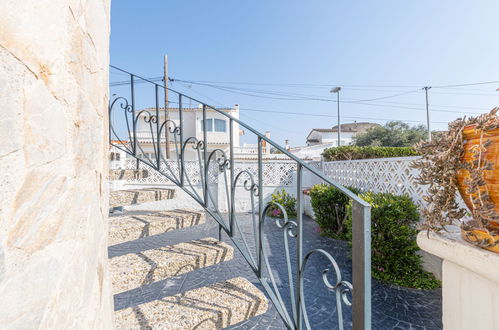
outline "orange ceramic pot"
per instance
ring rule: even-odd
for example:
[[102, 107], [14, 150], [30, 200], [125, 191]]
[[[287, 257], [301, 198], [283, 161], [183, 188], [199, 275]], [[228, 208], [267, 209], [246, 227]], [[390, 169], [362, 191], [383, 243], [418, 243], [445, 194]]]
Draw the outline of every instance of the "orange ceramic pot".
[[[482, 144], [489, 140], [492, 142], [482, 154], [483, 158], [493, 163], [493, 169], [484, 171], [484, 179], [486, 183], [486, 188], [492, 201], [495, 206], [495, 211], [499, 213], [499, 129], [496, 129], [484, 132], [482, 139]], [[476, 244], [485, 239], [491, 242], [495, 241], [499, 242], [499, 223], [491, 223], [490, 228], [487, 228], [491, 233], [478, 228], [471, 231], [462, 230], [462, 236], [468, 241]], [[462, 160], [464, 162], [471, 162], [473, 158], [472, 147], [480, 145], [481, 131], [475, 129], [475, 125], [464, 127], [463, 134], [465, 151]], [[457, 175], [458, 187], [460, 194], [470, 211], [472, 208], [471, 196], [466, 194], [467, 186], [464, 182], [469, 176], [469, 172], [465, 170], [460, 170]], [[486, 249], [499, 253], [499, 246]]]
[[[488, 140], [492, 142], [488, 147], [486, 151], [481, 154], [483, 158], [490, 161], [494, 164], [493, 169], [489, 171], [484, 171], [484, 177], [489, 195], [495, 206], [495, 210], [499, 213], [499, 129], [487, 131], [483, 133], [483, 143]], [[465, 127], [463, 131], [464, 145], [465, 152], [462, 161], [465, 162], [471, 162], [473, 155], [471, 150], [473, 146], [477, 146], [480, 145], [480, 139], [481, 131], [475, 131], [474, 125]], [[463, 181], [470, 176], [467, 170], [460, 170], [457, 176], [458, 188], [460, 193], [468, 208], [471, 210], [472, 206], [470, 196], [466, 194], [466, 186]]]

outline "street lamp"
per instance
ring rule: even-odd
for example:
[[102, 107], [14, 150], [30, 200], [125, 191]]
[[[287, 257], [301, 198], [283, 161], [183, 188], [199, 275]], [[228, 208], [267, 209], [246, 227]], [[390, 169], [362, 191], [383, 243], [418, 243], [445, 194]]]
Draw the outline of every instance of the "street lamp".
[[339, 96], [341, 89], [341, 87], [335, 87], [330, 90], [330, 93], [336, 93], [337, 95], [337, 109], [338, 127], [337, 131], [338, 137], [338, 146], [340, 146], [340, 137], [341, 133], [340, 118], [340, 111]]

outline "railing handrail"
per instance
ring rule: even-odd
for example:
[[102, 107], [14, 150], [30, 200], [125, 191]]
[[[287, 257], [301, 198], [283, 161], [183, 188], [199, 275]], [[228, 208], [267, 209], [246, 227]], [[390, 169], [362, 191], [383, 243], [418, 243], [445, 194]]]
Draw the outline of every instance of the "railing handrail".
[[114, 69], [115, 69], [148, 82], [160, 88], [162, 88], [187, 98], [193, 101], [204, 105], [214, 110], [252, 132], [254, 134], [271, 145], [278, 150], [292, 159], [311, 172], [319, 177], [326, 182], [336, 187], [351, 199], [354, 200], [364, 207], [370, 207], [370, 204], [365, 201], [361, 198], [342, 185], [329, 178], [323, 173], [318, 171], [296, 156], [294, 155], [266, 136], [240, 120], [202, 101], [196, 99], [172, 89], [135, 74], [112, 65], [109, 66]]

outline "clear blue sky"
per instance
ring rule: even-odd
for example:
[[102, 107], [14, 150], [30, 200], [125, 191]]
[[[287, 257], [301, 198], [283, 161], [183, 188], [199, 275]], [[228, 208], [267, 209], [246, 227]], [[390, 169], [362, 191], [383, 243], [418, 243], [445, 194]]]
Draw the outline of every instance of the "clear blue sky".
[[[344, 86], [340, 98], [345, 101], [375, 99], [411, 91], [415, 92], [396, 97], [356, 103], [341, 103], [342, 122], [363, 121], [384, 122], [388, 119], [400, 119], [412, 124], [425, 121], [424, 92], [415, 90], [426, 85], [435, 86], [499, 80], [499, 32], [498, 28], [499, 0], [475, 0], [363, 1], [306, 1], [284, 0], [260, 1], [144, 1], [118, 0], [112, 2], [111, 64], [146, 77], [162, 76], [164, 53], [169, 56], [171, 78], [198, 81], [215, 81], [217, 85], [279, 93], [279, 98], [297, 98], [301, 100], [279, 100], [231, 93], [206, 86], [176, 82], [170, 86], [216, 106], [241, 104], [241, 119], [262, 131], [271, 130], [273, 139], [281, 144], [288, 138], [293, 146], [304, 145], [306, 136], [312, 128], [327, 128], [336, 124], [336, 117], [320, 117], [249, 111], [244, 108], [305, 113], [336, 116], [336, 103], [290, 97], [289, 93], [310, 95], [314, 98], [336, 99], [328, 90], [337, 85]], [[444, 129], [447, 122], [468, 112], [484, 112], [499, 104], [499, 83], [456, 88], [434, 88], [430, 90], [430, 107], [435, 110], [431, 115], [433, 129]], [[124, 80], [122, 75], [111, 73], [111, 81]], [[269, 85], [228, 84], [228, 82], [275, 84]], [[277, 94], [250, 93], [273, 97]], [[251, 137], [245, 136], [245, 142], [254, 142]], [[396, 86], [394, 87], [364, 87], [371, 86]], [[282, 84], [306, 84], [288, 86]]]

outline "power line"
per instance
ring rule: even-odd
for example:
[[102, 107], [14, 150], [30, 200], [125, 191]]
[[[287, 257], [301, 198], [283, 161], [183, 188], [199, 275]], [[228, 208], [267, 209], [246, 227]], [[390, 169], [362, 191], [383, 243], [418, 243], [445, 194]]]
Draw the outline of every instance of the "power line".
[[[421, 86], [415, 85], [370, 85], [354, 84], [352, 85], [335, 83], [321, 84], [299, 83], [272, 83], [250, 82], [236, 82], [230, 81], [226, 82], [222, 81], [192, 80], [184, 80], [192, 83], [197, 82], [201, 83], [222, 84], [247, 85], [268, 86], [272, 86], [305, 87], [303, 86], [321, 88], [326, 87], [337, 86], [357, 88], [416, 88]], [[499, 83], [499, 81], [486, 81], [484, 82], [478, 82], [458, 84], [448, 85], [441, 85], [431, 86], [434, 88], [448, 88], [461, 87]]]
[[[388, 105], [382, 104], [370, 103], [366, 103], [371, 100], [375, 100], [391, 98], [401, 96], [406, 94], [418, 92], [419, 90], [413, 90], [402, 93], [391, 95], [373, 99], [361, 100], [356, 99], [350, 100], [343, 100], [339, 103], [350, 104], [355, 104], [388, 108], [404, 109], [422, 111], [426, 111], [425, 108], [420, 108], [401, 106]], [[239, 91], [245, 89], [232, 88], [206, 84], [199, 84], [206, 86], [211, 87], [232, 93], [256, 97], [263, 98], [267, 98], [283, 100], [298, 100], [300, 99], [293, 98], [273, 97], [251, 94], [244, 92]], [[434, 109], [431, 111], [442, 112], [454, 113], [473, 114], [481, 114], [477, 112], [459, 111], [440, 109]], [[336, 102], [336, 100], [329, 99], [325, 98], [307, 98], [307, 100], [314, 100], [321, 101]], [[181, 80], [173, 80], [175, 81], [179, 81], [183, 83], [191, 83], [189, 80], [189, 82]], [[280, 95], [301, 95], [299, 94], [289, 94], [281, 93]], [[258, 90], [253, 92], [259, 92]], [[267, 93], [272, 93], [270, 92], [264, 92]]]
[[488, 81], [486, 82], [482, 82], [470, 83], [462, 84], [448, 85], [436, 86], [432, 86], [432, 88], [450, 88], [459, 87], [472, 86], [490, 84], [494, 84], [499, 83], [499, 81]]
[[[318, 114], [313, 114], [301, 112], [280, 111], [274, 110], [255, 109], [251, 108], [240, 108], [240, 110], [251, 111], [256, 112], [277, 113], [282, 114], [299, 115], [317, 117], [336, 118], [338, 117], [334, 115]], [[356, 119], [372, 120], [385, 121], [389, 121], [398, 120], [406, 122], [424, 123], [424, 121], [408, 120], [404, 119], [386, 118], [372, 118], [368, 117], [348, 116], [342, 116], [343, 118]], [[431, 123], [447, 124], [448, 122], [435, 121]]]

